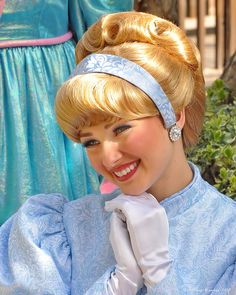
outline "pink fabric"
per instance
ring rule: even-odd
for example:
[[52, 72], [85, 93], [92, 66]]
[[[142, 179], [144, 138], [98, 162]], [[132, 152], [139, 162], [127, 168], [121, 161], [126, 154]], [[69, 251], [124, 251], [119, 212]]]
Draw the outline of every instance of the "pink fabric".
[[110, 193], [114, 191], [114, 190], [118, 188], [115, 184], [112, 183], [105, 179], [104, 179], [100, 187], [100, 190], [102, 194]]
[[65, 42], [72, 38], [72, 34], [70, 31], [65, 34], [61, 36], [53, 38], [38, 39], [30, 40], [14, 40], [4, 41], [0, 41], [0, 48], [13, 47], [33, 46], [40, 46], [53, 45]]
[[1, 17], [3, 10], [5, 2], [5, 0], [0, 0], [0, 17]]

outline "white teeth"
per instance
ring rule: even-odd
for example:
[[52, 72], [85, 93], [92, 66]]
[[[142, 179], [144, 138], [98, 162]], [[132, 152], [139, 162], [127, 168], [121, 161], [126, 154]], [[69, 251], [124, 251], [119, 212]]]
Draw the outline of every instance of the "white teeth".
[[129, 173], [131, 170], [128, 168], [125, 169], [126, 173]]
[[115, 175], [119, 177], [121, 177], [128, 174], [129, 173], [137, 167], [137, 162], [136, 162], [132, 164], [128, 167], [118, 172], [114, 172]]

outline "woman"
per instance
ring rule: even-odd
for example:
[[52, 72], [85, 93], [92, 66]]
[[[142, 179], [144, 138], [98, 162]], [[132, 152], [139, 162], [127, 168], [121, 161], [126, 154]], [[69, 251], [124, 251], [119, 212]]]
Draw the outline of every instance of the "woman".
[[87, 194], [99, 191], [99, 178], [91, 166], [82, 147], [74, 144], [65, 138], [56, 123], [54, 112], [54, 98], [59, 87], [68, 77], [75, 65], [74, 54], [75, 44], [87, 28], [103, 14], [132, 9], [133, 0], [118, 1], [96, 0], [14, 0], [4, 0], [0, 4], [0, 140], [0, 226], [30, 196], [43, 191], [49, 193], [57, 191], [65, 195], [71, 200]]
[[0, 292], [14, 295], [23, 290], [25, 294], [176, 294], [184, 295], [196, 294], [230, 294], [236, 284], [236, 272], [235, 268], [236, 246], [235, 222], [236, 205], [234, 201], [221, 194], [201, 178], [198, 168], [186, 160], [184, 150], [196, 142], [202, 126], [205, 100], [204, 84], [198, 51], [179, 28], [167, 21], [149, 14], [132, 12], [107, 15], [89, 29], [77, 46], [77, 59], [79, 63], [69, 80], [59, 90], [56, 100], [56, 112], [59, 125], [69, 138], [84, 145], [93, 168], [121, 189], [107, 195], [95, 195], [68, 203], [61, 195], [41, 195], [30, 198], [14, 217], [4, 224], [0, 233]]

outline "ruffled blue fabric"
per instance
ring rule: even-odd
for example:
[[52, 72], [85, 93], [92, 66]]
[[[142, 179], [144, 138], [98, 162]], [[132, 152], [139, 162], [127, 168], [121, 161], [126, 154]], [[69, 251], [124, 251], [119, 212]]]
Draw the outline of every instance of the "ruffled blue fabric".
[[[12, 218], [0, 228], [0, 294], [41, 294], [107, 295], [107, 281], [116, 264], [113, 252], [109, 242], [110, 220], [110, 214], [104, 210], [105, 202], [111, 200], [121, 192], [118, 190], [111, 194], [105, 195], [91, 195], [68, 203], [61, 194], [43, 195], [31, 197]], [[148, 294], [153, 295], [190, 295], [194, 294], [209, 295], [217, 294], [226, 295], [232, 295], [236, 287], [236, 234], [235, 230], [236, 222], [236, 203], [220, 193], [202, 179], [196, 166], [191, 165], [194, 171], [194, 179], [186, 188], [161, 202], [167, 213], [170, 228], [169, 249], [173, 263], [167, 276], [157, 285], [153, 288], [148, 290], [144, 287], [136, 294], [141, 295]]]
[[51, 38], [61, 36], [71, 29], [74, 34], [74, 39], [58, 45], [45, 46], [6, 48], [0, 49], [0, 199], [0, 224], [4, 222], [29, 196], [40, 193], [47, 193], [60, 192], [71, 200], [75, 199], [90, 193], [98, 193], [100, 184], [98, 176], [91, 166], [84, 150], [81, 146], [70, 141], [62, 134], [55, 120], [54, 107], [54, 98], [59, 87], [69, 76], [75, 66], [74, 53], [75, 43], [89, 25], [105, 13], [132, 9], [133, 0], [124, 1], [92, 0], [6, 0], [3, 12], [0, 21], [0, 42], [6, 40], [17, 40]]
[[53, 294], [61, 295], [70, 294], [71, 268], [71, 252], [65, 231], [63, 220], [64, 205], [66, 201], [61, 195], [53, 195], [53, 200], [51, 203], [51, 196], [39, 195], [26, 203], [8, 222], [1, 227], [0, 240], [0, 294]]

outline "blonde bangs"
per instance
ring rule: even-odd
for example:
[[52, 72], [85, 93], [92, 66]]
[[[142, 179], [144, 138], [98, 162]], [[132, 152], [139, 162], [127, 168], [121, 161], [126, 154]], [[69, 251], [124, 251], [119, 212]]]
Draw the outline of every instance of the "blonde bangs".
[[102, 122], [115, 122], [121, 119], [129, 120], [153, 116], [157, 115], [159, 113], [156, 107], [150, 98], [138, 88], [123, 79], [110, 75], [98, 73], [89, 74], [76, 76], [64, 83], [57, 93], [55, 104], [56, 117], [59, 124], [64, 133], [72, 140], [78, 142], [80, 141], [79, 134], [82, 128], [96, 125]]

